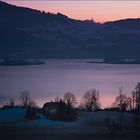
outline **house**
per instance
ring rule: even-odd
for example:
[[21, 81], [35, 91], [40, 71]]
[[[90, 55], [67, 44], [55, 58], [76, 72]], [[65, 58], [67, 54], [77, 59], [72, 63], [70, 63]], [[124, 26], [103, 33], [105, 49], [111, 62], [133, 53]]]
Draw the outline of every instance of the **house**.
[[76, 118], [74, 117], [72, 116], [76, 116], [76, 112], [75, 114], [76, 111], [73, 110], [75, 109], [69, 108], [67, 104], [60, 100], [60, 102], [48, 102], [43, 105], [42, 111], [45, 116], [50, 119], [57, 120], [72, 120]]

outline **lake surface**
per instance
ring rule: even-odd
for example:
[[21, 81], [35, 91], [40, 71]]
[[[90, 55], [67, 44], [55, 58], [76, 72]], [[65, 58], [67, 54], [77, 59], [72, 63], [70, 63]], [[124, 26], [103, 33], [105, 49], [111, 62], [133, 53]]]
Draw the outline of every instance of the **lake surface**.
[[1, 103], [4, 99], [11, 97], [19, 97], [21, 92], [21, 91], [28, 90], [31, 96], [37, 100], [39, 105], [42, 105], [44, 102], [52, 100], [57, 96], [62, 97], [68, 91], [74, 92], [79, 101], [83, 94], [88, 90], [95, 88], [100, 92], [102, 106], [108, 106], [113, 102], [115, 97], [118, 93], [118, 88], [123, 85], [124, 89], [124, 93], [131, 96], [131, 91], [135, 88], [136, 83], [140, 81], [140, 65], [130, 65], [108, 64], [104, 64], [86, 63], [91, 60], [46, 60], [46, 64], [42, 65], [24, 66], [0, 66], [0, 99]]

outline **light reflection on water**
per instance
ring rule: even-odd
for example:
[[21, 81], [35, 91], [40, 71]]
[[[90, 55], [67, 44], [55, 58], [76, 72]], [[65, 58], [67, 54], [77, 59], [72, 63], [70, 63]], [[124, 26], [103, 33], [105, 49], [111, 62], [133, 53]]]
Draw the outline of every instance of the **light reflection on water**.
[[79, 101], [81, 97], [87, 90], [94, 88], [98, 89], [100, 91], [102, 106], [106, 106], [111, 104], [114, 98], [118, 93], [118, 86], [124, 86], [124, 91], [126, 94], [130, 94], [134, 87], [135, 87], [136, 83], [140, 81], [140, 65], [123, 65], [101, 64], [85, 63], [89, 60], [47, 60], [45, 65], [31, 66], [20, 66], [0, 67], [0, 97], [7, 97], [12, 96], [19, 97], [21, 91], [26, 90], [30, 92], [31, 96], [37, 99], [39, 104], [41, 105], [47, 100], [51, 100], [57, 96], [62, 97], [66, 91], [71, 91], [78, 97]]

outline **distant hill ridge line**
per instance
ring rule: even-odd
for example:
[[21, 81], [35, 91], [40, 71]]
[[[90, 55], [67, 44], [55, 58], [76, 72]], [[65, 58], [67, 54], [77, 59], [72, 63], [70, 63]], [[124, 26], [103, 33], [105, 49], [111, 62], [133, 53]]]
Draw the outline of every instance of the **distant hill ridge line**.
[[47, 13], [42, 11], [29, 8], [20, 7], [13, 5], [8, 4], [4, 2], [0, 1], [0, 58], [7, 57], [30, 58], [94, 58], [113, 57], [136, 58], [140, 58], [140, 18], [134, 18], [123, 19], [101, 23], [96, 22], [92, 20], [80, 20], [72, 19], [60, 13], [55, 14], [47, 12]]
[[37, 12], [49, 14], [56, 15], [61, 15], [67, 18], [74, 19], [72, 20], [85, 21], [93, 21], [100, 24], [103, 24], [115, 22], [121, 22], [122, 20], [122, 22], [126, 20], [136, 20], [134, 19], [140, 20], [140, 18], [123, 18], [118, 20], [114, 20], [106, 21], [102, 23], [94, 21], [94, 18], [93, 20], [91, 19], [79, 20], [81, 19], [75, 19], [68, 17], [68, 16], [58, 12], [57, 13], [53, 13], [48, 11], [47, 12], [43, 10], [36, 9], [22, 6], [18, 6], [14, 4], [10, 4], [6, 2], [0, 1], [0, 4], [3, 4], [16, 7], [19, 8], [23, 8], [29, 10], [33, 10]]

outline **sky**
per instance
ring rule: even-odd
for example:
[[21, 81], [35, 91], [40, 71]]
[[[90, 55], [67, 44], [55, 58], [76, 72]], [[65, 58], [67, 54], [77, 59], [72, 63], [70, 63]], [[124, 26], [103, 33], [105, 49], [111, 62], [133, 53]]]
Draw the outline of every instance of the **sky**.
[[27, 7], [29, 7], [35, 9], [43, 10], [47, 12], [55, 13], [59, 12], [64, 14], [70, 17], [71, 18], [83, 20], [88, 19], [92, 19], [96, 21], [96, 22], [100, 22], [111, 21], [120, 19], [133, 18], [140, 18], [140, 1], [120, 1], [122, 0], [114, 1], [109, 0], [111, 1], [102, 0], [104, 1], [99, 0], [95, 1], [96, 0], [89, 0], [91, 1], [85, 0], [81, 0], [83, 1], [77, 0], [71, 0], [73, 1], [65, 0], [2, 0], [18, 6]]

